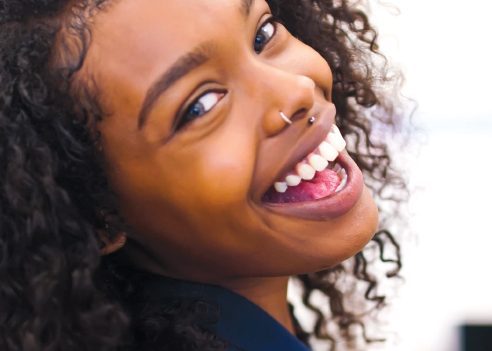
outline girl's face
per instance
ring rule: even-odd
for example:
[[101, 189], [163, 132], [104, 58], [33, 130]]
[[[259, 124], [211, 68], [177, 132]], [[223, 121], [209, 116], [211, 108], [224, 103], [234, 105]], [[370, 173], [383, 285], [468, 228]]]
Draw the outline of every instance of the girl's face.
[[[334, 108], [331, 102], [332, 76], [328, 64], [318, 53], [295, 38], [282, 26], [272, 22], [269, 8], [265, 0], [121, 0], [95, 18], [92, 43], [81, 74], [85, 78], [94, 80], [100, 92], [104, 109], [110, 113], [99, 125], [110, 183], [119, 196], [122, 215], [133, 229], [129, 250], [135, 259], [155, 265], [171, 276], [214, 282], [236, 277], [287, 275], [320, 270], [329, 267], [357, 253], [373, 235], [377, 224], [377, 211], [369, 193], [362, 183], [360, 172], [344, 152], [339, 159], [349, 176], [346, 188], [325, 200], [272, 204], [265, 200], [264, 194], [324, 140], [334, 123]], [[280, 111], [291, 117], [294, 123], [287, 125], [280, 116]], [[313, 125], [307, 123], [310, 116], [317, 117]]]

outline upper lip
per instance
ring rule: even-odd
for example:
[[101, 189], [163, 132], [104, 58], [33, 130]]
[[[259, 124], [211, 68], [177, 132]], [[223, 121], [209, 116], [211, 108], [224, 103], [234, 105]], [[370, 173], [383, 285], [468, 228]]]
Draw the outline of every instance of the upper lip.
[[[315, 150], [320, 143], [325, 140], [326, 136], [331, 129], [335, 121], [335, 108], [333, 104], [329, 103], [318, 111], [317, 113], [310, 112], [307, 117], [314, 116], [316, 117], [316, 121], [312, 126], [302, 128], [309, 128], [307, 132], [296, 142], [293, 149], [285, 162], [280, 166], [275, 174], [275, 178], [271, 180], [267, 186], [260, 190], [262, 196], [270, 187], [274, 182], [278, 180], [310, 153]], [[305, 118], [296, 122], [304, 124]]]

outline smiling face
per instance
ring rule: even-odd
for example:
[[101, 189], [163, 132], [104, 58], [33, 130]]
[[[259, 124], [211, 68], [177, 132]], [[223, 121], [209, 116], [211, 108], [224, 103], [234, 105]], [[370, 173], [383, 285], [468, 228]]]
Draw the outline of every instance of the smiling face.
[[[236, 277], [288, 275], [320, 270], [335, 264], [359, 251], [373, 235], [377, 222], [377, 211], [369, 193], [362, 184], [360, 172], [344, 151], [336, 160], [348, 177], [347, 184], [341, 184], [335, 160], [311, 182], [303, 181], [299, 185], [307, 198], [293, 202], [283, 194], [267, 195], [286, 185], [285, 177], [295, 178], [313, 154], [320, 154], [321, 144], [328, 137], [328, 144], [336, 146], [335, 136], [328, 136], [333, 127], [335, 110], [331, 100], [332, 75], [328, 64], [318, 53], [295, 38], [281, 25], [273, 21], [267, 3], [263, 1], [219, 0], [120, 0], [95, 18], [92, 43], [80, 76], [89, 75], [94, 78], [101, 93], [102, 106], [110, 113], [99, 125], [109, 179], [120, 200], [120, 212], [134, 231], [129, 251], [138, 249], [140, 260], [158, 265], [165, 274], [182, 278], [214, 282]], [[341, 189], [335, 194], [333, 189], [320, 195], [320, 185]], [[294, 122], [288, 125], [281, 117], [280, 111]], [[302, 186], [315, 187], [311, 193]], [[311, 124], [307, 122], [312, 115], [316, 120]], [[316, 201], [309, 196], [324, 197]]]

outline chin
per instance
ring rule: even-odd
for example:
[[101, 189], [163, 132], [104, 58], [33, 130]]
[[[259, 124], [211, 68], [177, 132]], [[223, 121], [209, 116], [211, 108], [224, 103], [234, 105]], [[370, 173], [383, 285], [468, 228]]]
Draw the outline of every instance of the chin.
[[372, 197], [370, 190], [365, 185], [363, 191], [357, 205], [353, 209], [353, 213], [350, 214], [350, 227], [346, 231], [338, 246], [334, 248], [328, 249], [324, 256], [323, 263], [319, 267], [318, 271], [331, 268], [344, 261], [354, 256], [361, 251], [371, 240], [374, 236], [378, 228], [379, 216], [378, 209]]

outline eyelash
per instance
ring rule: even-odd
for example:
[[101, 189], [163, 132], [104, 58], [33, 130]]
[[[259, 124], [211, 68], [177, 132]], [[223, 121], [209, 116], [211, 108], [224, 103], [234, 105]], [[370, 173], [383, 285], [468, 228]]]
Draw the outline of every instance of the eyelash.
[[[214, 106], [227, 94], [223, 91], [208, 91], [203, 94], [186, 107], [183, 114], [179, 118], [175, 128], [176, 131], [195, 119], [204, 115], [214, 108]], [[259, 55], [266, 45], [270, 42], [277, 32], [277, 25], [279, 22], [274, 16], [270, 16], [267, 20], [263, 22], [259, 29], [257, 30], [253, 44], [254, 50]], [[207, 108], [205, 105], [211, 103], [210, 99], [204, 103], [200, 101], [210, 95], [217, 99], [214, 104], [206, 111], [202, 112], [200, 108], [203, 110]], [[264, 28], [269, 25], [273, 26], [271, 33], [265, 32]], [[261, 36], [265, 36], [266, 34], [271, 36], [264, 42], [260, 42]]]

